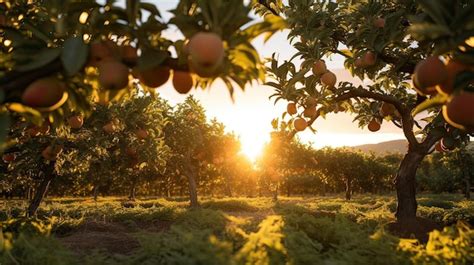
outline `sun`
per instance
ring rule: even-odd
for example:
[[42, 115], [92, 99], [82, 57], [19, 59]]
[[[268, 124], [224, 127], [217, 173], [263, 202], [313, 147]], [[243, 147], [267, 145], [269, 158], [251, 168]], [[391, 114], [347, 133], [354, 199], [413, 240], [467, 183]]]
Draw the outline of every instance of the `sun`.
[[240, 139], [241, 143], [241, 147], [242, 153], [248, 157], [254, 164], [255, 162], [262, 152], [265, 143], [265, 139], [254, 135], [245, 137], [245, 135], [241, 135]]

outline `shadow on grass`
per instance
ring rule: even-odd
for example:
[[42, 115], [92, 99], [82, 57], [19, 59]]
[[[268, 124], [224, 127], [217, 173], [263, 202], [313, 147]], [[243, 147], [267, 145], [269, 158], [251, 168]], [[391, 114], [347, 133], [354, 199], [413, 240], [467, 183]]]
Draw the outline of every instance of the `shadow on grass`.
[[282, 236], [282, 240], [286, 248], [288, 261], [292, 264], [388, 264], [400, 264], [409, 261], [406, 256], [400, 255], [396, 251], [399, 240], [381, 230], [374, 233], [360, 225], [350, 220], [347, 215], [323, 211], [311, 211], [303, 207], [295, 205], [283, 205], [281, 204], [275, 207], [275, 212], [282, 216], [284, 224], [281, 230]]

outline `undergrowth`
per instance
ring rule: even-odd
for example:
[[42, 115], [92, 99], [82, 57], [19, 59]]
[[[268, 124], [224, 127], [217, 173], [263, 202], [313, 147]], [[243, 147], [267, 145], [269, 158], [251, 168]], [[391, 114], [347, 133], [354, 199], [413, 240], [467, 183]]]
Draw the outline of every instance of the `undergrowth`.
[[[428, 242], [423, 244], [414, 239], [402, 239], [389, 234], [384, 227], [393, 220], [393, 198], [386, 196], [361, 196], [347, 202], [337, 197], [296, 198], [283, 198], [276, 204], [269, 198], [204, 199], [201, 209], [188, 209], [182, 201], [161, 199], [141, 200], [129, 208], [124, 207], [120, 198], [103, 199], [96, 202], [83, 199], [60, 199], [50, 200], [41, 207], [37, 219], [23, 219], [24, 202], [16, 201], [3, 205], [1, 209], [0, 264], [146, 264], [324, 264], [469, 264], [474, 262], [474, 231], [471, 227], [474, 214], [474, 203], [456, 197], [427, 195], [420, 198], [419, 215], [449, 226], [442, 231], [432, 231]], [[120, 224], [126, 227], [137, 224], [127, 232], [138, 241], [139, 247], [127, 254], [110, 253], [100, 249], [85, 254], [66, 247], [62, 244], [62, 236], [78, 233], [83, 225], [97, 220], [104, 224]], [[171, 224], [167, 228], [159, 231], [147, 229], [158, 222]]]

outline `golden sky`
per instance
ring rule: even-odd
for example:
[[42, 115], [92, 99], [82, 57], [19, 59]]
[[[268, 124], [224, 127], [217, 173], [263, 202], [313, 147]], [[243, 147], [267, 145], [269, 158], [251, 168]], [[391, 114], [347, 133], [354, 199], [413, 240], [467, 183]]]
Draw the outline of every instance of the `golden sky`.
[[[201, 101], [207, 112], [208, 117], [215, 118], [224, 123], [229, 131], [233, 131], [240, 136], [244, 153], [253, 159], [257, 156], [264, 143], [269, 140], [269, 133], [272, 129], [270, 122], [276, 117], [280, 117], [286, 107], [286, 102], [280, 101], [276, 106], [268, 98], [273, 92], [272, 88], [257, 84], [250, 86], [244, 91], [236, 90], [234, 96], [236, 100], [233, 104], [224, 83], [217, 82], [209, 89], [204, 91], [200, 89], [191, 91], [191, 94]], [[366, 129], [358, 128], [352, 121], [353, 117], [347, 114], [336, 114], [327, 116], [326, 120], [319, 120], [315, 123], [318, 131], [315, 135], [308, 130], [298, 136], [305, 142], [312, 142], [315, 147], [330, 146], [334, 147], [359, 145], [369, 143], [376, 143], [391, 140], [404, 138], [400, 129], [389, 123], [384, 123], [381, 130], [376, 133], [371, 133]], [[254, 44], [263, 58], [268, 58], [275, 52], [281, 60], [288, 59], [296, 52], [286, 39], [286, 31], [277, 34], [266, 43], [261, 39], [254, 40]], [[330, 61], [326, 61], [328, 68], [336, 74], [339, 81], [349, 81], [360, 84], [360, 79], [354, 79], [343, 67], [342, 57], [335, 57]], [[182, 102], [186, 97], [174, 91], [170, 81], [158, 90], [161, 96], [173, 104]], [[170, 10], [176, 4], [175, 0], [158, 1], [161, 10]], [[165, 35], [172, 39], [177, 39], [181, 38], [180, 34], [173, 30], [169, 30]], [[163, 11], [163, 17], [170, 16]]]

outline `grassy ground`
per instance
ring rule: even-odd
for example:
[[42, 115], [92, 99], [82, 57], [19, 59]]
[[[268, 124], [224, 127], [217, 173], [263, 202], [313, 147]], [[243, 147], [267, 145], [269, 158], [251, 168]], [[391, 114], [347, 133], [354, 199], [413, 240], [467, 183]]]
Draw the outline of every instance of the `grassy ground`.
[[[472, 264], [474, 260], [474, 230], [468, 227], [474, 223], [474, 201], [467, 201], [456, 195], [419, 195], [419, 215], [446, 226], [444, 230], [432, 232], [428, 243], [421, 243], [413, 239], [402, 239], [387, 232], [387, 224], [392, 223], [396, 203], [392, 196], [368, 196], [358, 195], [349, 203], [339, 197], [282, 197], [276, 204], [269, 198], [245, 198], [201, 199], [202, 209], [188, 210], [186, 199], [142, 199], [133, 204], [124, 203], [123, 198], [102, 198], [95, 202], [89, 199], [68, 198], [50, 199], [43, 204], [36, 220], [25, 220], [21, 218], [27, 203], [20, 201], [3, 201], [0, 207], [0, 218], [3, 230], [0, 264], [365, 264]], [[464, 223], [456, 222], [464, 219]]]

